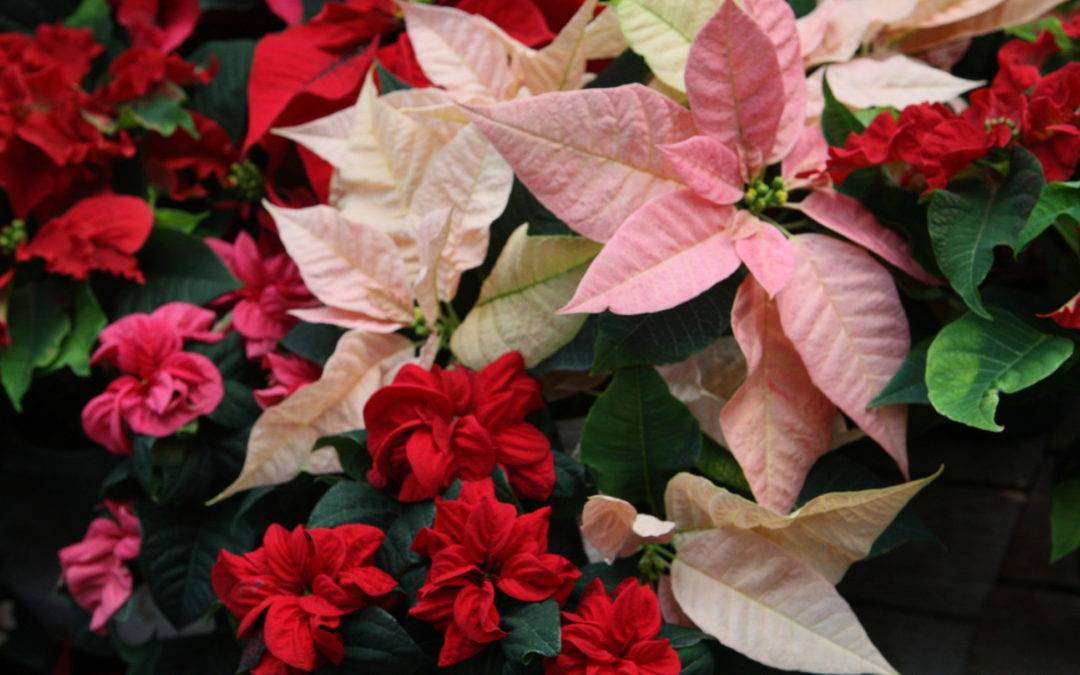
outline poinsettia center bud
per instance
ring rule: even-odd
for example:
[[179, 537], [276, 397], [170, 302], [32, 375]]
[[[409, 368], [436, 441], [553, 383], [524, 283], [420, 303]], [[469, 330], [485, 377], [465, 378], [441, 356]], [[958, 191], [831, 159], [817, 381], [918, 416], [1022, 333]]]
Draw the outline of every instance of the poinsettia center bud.
[[410, 327], [419, 337], [426, 337], [431, 333], [422, 310], [418, 305], [414, 305], [414, 312], [413, 321]]
[[1017, 123], [1013, 120], [1007, 117], [991, 117], [984, 120], [984, 127], [986, 132], [989, 133], [998, 125], [1004, 125], [1010, 129], [1012, 137], [1015, 138], [1020, 134]]
[[783, 179], [777, 176], [768, 184], [759, 179], [752, 181], [744, 195], [743, 202], [752, 212], [757, 213], [771, 207], [783, 205], [787, 202], [788, 196]]
[[238, 192], [242, 198], [248, 201], [256, 201], [262, 198], [264, 186], [263, 178], [255, 164], [248, 160], [233, 163], [229, 173], [228, 184]]
[[642, 555], [638, 563], [638, 571], [641, 578], [650, 582], [656, 582], [669, 568], [674, 557], [669, 549], [662, 545], [654, 544], [646, 544], [642, 550]]
[[20, 219], [15, 219], [7, 226], [0, 230], [0, 250], [6, 253], [12, 253], [20, 244], [25, 242], [27, 238], [25, 222]]

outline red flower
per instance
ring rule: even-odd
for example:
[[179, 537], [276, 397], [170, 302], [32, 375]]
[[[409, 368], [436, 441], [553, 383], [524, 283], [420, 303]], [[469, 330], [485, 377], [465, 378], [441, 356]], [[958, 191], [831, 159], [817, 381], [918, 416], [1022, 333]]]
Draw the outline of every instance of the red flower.
[[1080, 292], [1062, 306], [1053, 312], [1046, 314], [1039, 314], [1038, 316], [1051, 319], [1065, 328], [1080, 329]]
[[166, 83], [183, 86], [205, 84], [211, 81], [215, 75], [218, 67], [217, 61], [213, 60], [208, 68], [203, 68], [172, 54], [167, 55], [151, 48], [141, 48], [133, 47], [119, 55], [109, 66], [110, 79], [106, 85], [98, 94], [98, 98], [103, 102], [110, 105], [139, 98], [152, 93]]
[[143, 278], [134, 255], [143, 245], [150, 233], [153, 223], [153, 212], [147, 203], [135, 197], [107, 194], [81, 200], [62, 215], [47, 222], [26, 245], [20, 247], [16, 258], [22, 262], [32, 257], [42, 258], [50, 272], [69, 275], [77, 279], [84, 279], [90, 270], [101, 270], [142, 282]]
[[149, 177], [153, 182], [166, 188], [171, 198], [177, 200], [207, 196], [206, 181], [212, 180], [219, 185], [225, 185], [232, 165], [239, 158], [227, 132], [211, 118], [196, 112], [191, 112], [199, 138], [193, 138], [184, 128], [179, 128], [168, 138], [155, 133], [149, 136], [143, 144], [143, 163]]
[[1080, 159], [1080, 63], [1072, 62], [1041, 79], [1031, 93], [1028, 106], [1028, 124], [1023, 127], [1023, 145], [1034, 153], [1041, 162], [1047, 181], [1066, 180], [1072, 176]]
[[111, 0], [116, 9], [116, 21], [127, 30], [134, 47], [154, 49], [163, 53], [170, 52], [178, 47], [193, 31], [200, 15], [199, 0]]
[[255, 400], [261, 408], [265, 409], [279, 403], [296, 391], [306, 385], [319, 379], [322, 373], [322, 368], [316, 364], [295, 355], [280, 354], [271, 352], [264, 355], [262, 359], [262, 366], [270, 370], [268, 387], [254, 391]]
[[197, 417], [213, 412], [223, 397], [224, 391], [221, 375], [211, 360], [202, 355], [182, 351], [184, 340], [189, 339], [204, 342], [217, 342], [222, 336], [209, 330], [215, 316], [212, 312], [185, 303], [175, 302], [164, 305], [151, 314], [130, 314], [107, 327], [101, 332], [99, 349], [91, 357], [91, 364], [109, 363], [125, 374], [112, 382], [104, 392], [87, 403], [82, 412], [82, 424], [88, 437], [116, 454], [130, 454], [133, 448], [126, 429], [156, 437], [167, 436]]
[[374, 565], [372, 560], [385, 535], [376, 528], [361, 524], [306, 530], [301, 524], [290, 532], [275, 523], [265, 533], [262, 547], [241, 556], [222, 550], [210, 575], [214, 591], [231, 613], [239, 619], [238, 637], [246, 637], [252, 634], [259, 619], [266, 615], [261, 631], [267, 649], [252, 674], [310, 672], [325, 662], [340, 663], [344, 655], [344, 646], [337, 631], [342, 616], [356, 611], [388, 594], [397, 584], [392, 577]]
[[656, 638], [662, 625], [657, 596], [649, 586], [640, 584], [632, 578], [621, 583], [610, 598], [601, 581], [596, 579], [588, 585], [575, 612], [563, 612], [562, 651], [557, 658], [548, 662], [545, 670], [548, 675], [582, 675], [598, 673], [656, 675], [677, 675], [682, 669], [678, 655], [666, 638]]
[[226, 294], [215, 300], [215, 304], [224, 305], [234, 303], [232, 325], [246, 340], [246, 353], [249, 358], [256, 358], [273, 350], [279, 340], [298, 322], [287, 312], [291, 309], [312, 306], [318, 303], [305, 286], [296, 266], [288, 254], [279, 248], [275, 250], [264, 235], [258, 247], [250, 234], [241, 231], [233, 245], [218, 239], [209, 239], [205, 242], [213, 249], [233, 274], [244, 284], [243, 288]]
[[113, 518], [98, 517], [92, 521], [82, 541], [63, 548], [59, 552], [62, 579], [77, 604], [91, 614], [90, 631], [103, 632], [108, 621], [132, 594], [132, 576], [126, 562], [139, 556], [141, 537], [139, 522], [129, 504], [106, 500], [104, 504]]
[[546, 500], [554, 487], [554, 463], [549, 441], [537, 428], [525, 421], [526, 414], [543, 406], [539, 382], [526, 375], [521, 354], [512, 351], [477, 372], [461, 367], [446, 371], [436, 365], [429, 371], [412, 364], [402, 367], [392, 383], [374, 394], [363, 409], [373, 466], [367, 477], [374, 486], [394, 489], [402, 501], [420, 501], [434, 497], [444, 491], [454, 479], [473, 480], [488, 479], [496, 466], [502, 466], [515, 493], [532, 500]]
[[561, 603], [568, 597], [580, 572], [564, 557], [546, 552], [550, 510], [548, 506], [519, 517], [512, 505], [496, 501], [492, 481], [488, 480], [463, 483], [460, 496], [454, 500], [436, 499], [436, 514], [433, 526], [418, 533], [411, 548], [431, 558], [431, 567], [410, 615], [433, 624], [445, 634], [438, 662], [439, 666], [449, 666], [469, 658], [483, 649], [485, 645], [508, 635], [499, 628], [500, 615], [495, 603], [496, 592], [524, 602], [539, 602], [553, 598]]

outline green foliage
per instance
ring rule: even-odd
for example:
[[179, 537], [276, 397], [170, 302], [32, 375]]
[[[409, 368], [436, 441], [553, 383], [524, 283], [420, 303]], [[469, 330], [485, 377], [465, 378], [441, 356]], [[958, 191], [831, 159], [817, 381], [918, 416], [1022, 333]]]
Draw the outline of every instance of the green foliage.
[[993, 262], [993, 248], [1000, 245], [1017, 246], [1019, 236], [1044, 184], [1041, 165], [1032, 154], [1020, 147], [1013, 151], [1008, 174], [1000, 182], [986, 175], [952, 184], [948, 190], [938, 190], [933, 195], [928, 212], [930, 237], [937, 262], [953, 288], [975, 313], [985, 318], [990, 316], [983, 305], [978, 288], [989, 272]]
[[380, 675], [410, 675], [414, 673], [429, 672], [433, 666], [427, 654], [422, 650], [393, 616], [377, 606], [370, 606], [344, 619], [340, 632], [345, 648], [345, 656], [341, 666], [344, 671]]
[[192, 138], [199, 138], [192, 116], [184, 106], [187, 98], [182, 89], [175, 86], [168, 86], [123, 106], [119, 111], [117, 126], [122, 129], [139, 128], [153, 131], [165, 137], [170, 136], [182, 127]]
[[991, 308], [989, 320], [969, 312], [942, 329], [930, 346], [927, 354], [926, 379], [930, 401], [938, 412], [952, 420], [989, 431], [1003, 430], [994, 419], [1000, 393], [1015, 393], [1044, 379], [1056, 371], [1073, 352], [1073, 342], [1069, 339], [1042, 334], [1014, 315], [1001, 309]]
[[208, 217], [210, 211], [205, 211], [194, 213], [185, 210], [160, 207], [156, 207], [154, 211], [154, 227], [178, 231], [189, 235], [193, 233], [200, 223]]
[[706, 477], [718, 485], [745, 495], [750, 495], [752, 491], [738, 462], [729, 450], [725, 448], [707, 436], [703, 436], [701, 452], [696, 461], [696, 468]]
[[555, 371], [583, 371], [591, 369], [595, 360], [595, 346], [599, 315], [589, 315], [582, 327], [574, 338], [556, 352], [532, 368], [530, 372], [537, 377], [541, 377]]
[[1051, 523], [1052, 535], [1051, 562], [1056, 562], [1080, 547], [1080, 475], [1060, 481], [1053, 486], [1052, 493], [1052, 504]]
[[730, 315], [736, 289], [741, 279], [732, 277], [717, 284], [698, 296], [669, 310], [641, 315], [620, 315], [605, 313], [598, 318], [594, 371], [609, 371], [628, 366], [663, 364], [679, 362], [710, 345], [727, 332], [730, 326]]
[[386, 537], [376, 556], [376, 564], [406, 585], [404, 577], [421, 565], [421, 557], [411, 549], [411, 545], [420, 529], [431, 526], [436, 512], [434, 502], [429, 501], [402, 506], [401, 513], [385, 530]]
[[716, 671], [713, 653], [714, 639], [710, 636], [698, 630], [671, 624], [663, 624], [659, 637], [667, 638], [678, 654], [682, 667], [681, 675], [711, 675]]
[[821, 118], [822, 130], [827, 141], [830, 146], [842, 147], [850, 133], [860, 133], [865, 130], [865, 125], [842, 103], [837, 100], [828, 83], [827, 78], [823, 78], [823, 91], [825, 103]]
[[542, 602], [522, 604], [502, 612], [502, 627], [509, 632], [509, 636], [500, 642], [502, 650], [508, 660], [524, 664], [530, 664], [544, 657], [555, 657], [561, 652], [561, 634], [559, 606], [553, 599]]
[[13, 291], [8, 308], [8, 319], [11, 343], [0, 349], [0, 382], [16, 410], [21, 412], [21, 400], [30, 387], [35, 369], [45, 368], [61, 356], [65, 337], [71, 328], [71, 322], [63, 306], [64, 288], [54, 280], [44, 280], [21, 285]]
[[930, 404], [926, 381], [926, 367], [927, 357], [930, 341], [926, 340], [912, 346], [900, 368], [890, 381], [870, 403], [870, 407], [875, 407], [898, 404]]
[[159, 439], [143, 436], [135, 437], [132, 461], [132, 471], [151, 500], [158, 504], [183, 505], [199, 505], [215, 495], [237, 476], [245, 458], [249, 428], [231, 429], [220, 427], [208, 420], [200, 423], [197, 432], [179, 433], [173, 436]]
[[339, 339], [345, 331], [339, 327], [326, 324], [315, 324], [300, 322], [290, 330], [280, 342], [283, 348], [301, 357], [318, 364], [323, 365], [333, 353]]
[[388, 527], [402, 515], [402, 508], [392, 497], [366, 483], [344, 480], [331, 487], [315, 506], [308, 520], [308, 527], [315, 528], [333, 527], [344, 524], [361, 523], [375, 526], [381, 529]]
[[594, 79], [585, 85], [585, 89], [594, 88], [610, 88], [633, 83], [644, 83], [649, 79], [651, 72], [643, 57], [627, 49]]
[[1080, 250], [1080, 237], [1077, 233], [1077, 228], [1080, 221], [1080, 180], [1071, 182], [1052, 182], [1044, 186], [1038, 199], [1016, 241], [1014, 248], [1018, 253], [1051, 226], [1055, 226], [1066, 241], [1074, 251]]
[[255, 400], [252, 389], [243, 383], [231, 379], [224, 382], [225, 393], [221, 403], [207, 418], [224, 427], [235, 429], [248, 429], [261, 414], [261, 410]]
[[158, 229], [153, 231], [138, 256], [139, 266], [146, 278], [145, 285], [126, 285], [118, 299], [115, 314], [120, 315], [136, 312], [150, 312], [164, 304], [176, 301], [202, 305], [219, 296], [238, 287], [238, 283], [214, 252], [200, 239], [174, 230]]
[[678, 472], [692, 468], [701, 450], [701, 435], [697, 421], [685, 406], [671, 395], [663, 378], [652, 367], [634, 367], [617, 371], [608, 388], [597, 400], [587, 416], [581, 440], [582, 460], [594, 475], [597, 486], [602, 493], [647, 506], [650, 513], [661, 514], [663, 507], [663, 492], [669, 479]]
[[89, 356], [100, 333], [107, 323], [107, 319], [98, 302], [89, 284], [84, 281], [73, 287], [73, 312], [70, 330], [63, 339], [56, 357], [46, 368], [46, 372], [51, 373], [67, 367], [75, 374], [84, 377], [90, 375]]
[[215, 56], [219, 63], [219, 72], [209, 84], [195, 88], [191, 95], [191, 109], [201, 113], [215, 120], [225, 129], [236, 144], [243, 142], [247, 127], [248, 116], [247, 101], [247, 87], [255, 46], [255, 40], [238, 39], [206, 42], [191, 54], [188, 60], [205, 65]]
[[240, 552], [252, 549], [257, 543], [256, 533], [248, 527], [234, 527], [234, 514], [240, 500], [232, 500], [212, 508], [199, 506], [180, 509], [140, 502], [137, 509], [142, 531], [142, 541], [139, 563], [156, 604], [175, 627], [181, 628], [197, 620], [208, 612], [217, 600], [210, 583], [210, 571], [221, 550]]
[[106, 0], [83, 0], [63, 22], [66, 27], [75, 28], [86, 28], [91, 31], [96, 42], [105, 45], [110, 45], [116, 37], [117, 32], [112, 21], [112, 12]]
[[387, 94], [396, 91], [406, 90], [414, 88], [409, 84], [401, 80], [383, 66], [381, 62], [376, 62], [376, 71], [378, 78], [380, 94]]

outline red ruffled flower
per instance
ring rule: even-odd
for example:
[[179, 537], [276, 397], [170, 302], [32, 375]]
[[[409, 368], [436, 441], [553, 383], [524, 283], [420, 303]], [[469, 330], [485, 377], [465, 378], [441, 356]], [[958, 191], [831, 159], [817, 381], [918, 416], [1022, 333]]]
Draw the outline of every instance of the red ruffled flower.
[[142, 283], [144, 279], [134, 256], [149, 236], [153, 223], [153, 212], [146, 202], [136, 197], [106, 194], [81, 200], [62, 215], [45, 223], [27, 244], [20, 246], [17, 252], [17, 260], [24, 261], [36, 256], [42, 258], [50, 272], [68, 275], [83, 280], [91, 270], [99, 270], [126, 277]]
[[499, 502], [494, 495], [493, 483], [489, 480], [463, 483], [459, 498], [452, 500], [436, 499], [436, 513], [433, 527], [420, 530], [411, 548], [431, 559], [431, 567], [409, 615], [434, 624], [445, 635], [438, 661], [439, 666], [448, 666], [470, 658], [490, 643], [501, 639], [508, 634], [499, 627], [500, 615], [495, 603], [497, 592], [522, 602], [540, 602], [552, 598], [561, 603], [568, 597], [580, 572], [564, 557], [546, 552], [550, 512], [549, 506], [519, 517], [513, 505]]
[[527, 499], [544, 500], [550, 495], [555, 481], [554, 460], [548, 439], [525, 419], [528, 413], [543, 406], [540, 384], [526, 374], [520, 353], [507, 353], [477, 373], [460, 366], [447, 371], [436, 365], [429, 371], [412, 364], [402, 367], [391, 385], [382, 388], [370, 398], [364, 409], [369, 451], [374, 463], [367, 477], [374, 486], [394, 489], [401, 501], [420, 501], [440, 495], [454, 479], [473, 480], [488, 479], [496, 466], [502, 466], [515, 493]]
[[258, 246], [249, 234], [241, 231], [233, 245], [218, 239], [207, 239], [206, 243], [213, 249], [229, 269], [245, 285], [241, 289], [227, 293], [214, 301], [219, 306], [233, 305], [232, 326], [245, 338], [247, 357], [252, 358], [259, 357], [273, 350], [279, 340], [299, 321], [287, 313], [292, 309], [313, 306], [319, 303], [306, 287], [295, 264], [285, 251], [273, 246], [265, 235]]
[[262, 359], [262, 366], [270, 371], [268, 387], [253, 391], [256, 402], [261, 408], [266, 409], [279, 403], [296, 391], [306, 385], [319, 379], [322, 373], [322, 368], [316, 364], [296, 355], [275, 353], [271, 352], [264, 355]]
[[156, 184], [165, 187], [171, 199], [180, 200], [208, 195], [206, 183], [212, 181], [220, 186], [227, 186], [230, 169], [239, 157], [227, 132], [215, 120], [196, 112], [191, 112], [199, 138], [193, 138], [184, 128], [179, 128], [170, 136], [164, 137], [155, 133], [149, 136], [143, 144], [143, 164], [150, 180]]
[[130, 504], [107, 500], [103, 502], [113, 518], [97, 518], [92, 521], [82, 541], [63, 548], [59, 552], [62, 580], [76, 603], [91, 614], [90, 630], [103, 633], [107, 622], [132, 594], [132, 575], [126, 563], [139, 555], [141, 540], [140, 526]]
[[109, 81], [98, 94], [98, 99], [108, 105], [136, 99], [153, 93], [166, 84], [183, 86], [206, 84], [216, 75], [218, 64], [215, 58], [206, 69], [174, 55], [162, 53], [154, 49], [133, 47], [120, 54], [109, 66]]
[[126, 29], [134, 47], [153, 49], [165, 53], [170, 52], [180, 46], [193, 31], [200, 16], [199, 0], [110, 0], [115, 8], [116, 21]]
[[174, 302], [162, 306], [150, 314], [130, 314], [102, 330], [99, 349], [91, 356], [91, 364], [107, 363], [118, 368], [124, 374], [112, 382], [104, 392], [87, 403], [82, 412], [82, 424], [88, 437], [116, 454], [131, 454], [132, 446], [127, 430], [156, 437], [168, 436], [193, 419], [214, 411], [223, 397], [224, 389], [221, 375], [211, 360], [202, 355], [182, 351], [184, 342], [189, 339], [207, 343], [219, 341], [223, 336], [209, 329], [215, 317], [213, 313], [186, 303]]
[[1022, 131], [1022, 145], [1033, 152], [1043, 166], [1047, 181], [1068, 180], [1073, 174], [1080, 159], [1080, 62], [1071, 62], [1060, 69], [1042, 78], [1032, 91], [1029, 100], [1027, 122]]
[[601, 581], [593, 580], [584, 592], [576, 610], [563, 612], [562, 651], [557, 658], [548, 662], [545, 670], [548, 675], [592, 675], [597, 673], [655, 675], [676, 675], [683, 670], [678, 656], [667, 638], [657, 638], [662, 624], [657, 596], [651, 588], [632, 578], [621, 583], [609, 597]]
[[327, 662], [339, 664], [344, 655], [344, 646], [337, 630], [343, 616], [373, 603], [381, 603], [396, 586], [396, 580], [373, 564], [373, 558], [384, 537], [378, 528], [359, 524], [306, 530], [301, 524], [290, 532], [275, 523], [265, 533], [262, 547], [241, 556], [222, 550], [210, 574], [214, 591], [231, 613], [239, 619], [238, 637], [247, 637], [254, 633], [259, 619], [265, 615], [261, 632], [267, 648], [260, 662], [251, 672], [255, 675], [308, 672]]
[[1080, 329], [1080, 292], [1062, 306], [1053, 312], [1046, 314], [1039, 314], [1038, 316], [1051, 319], [1065, 328]]

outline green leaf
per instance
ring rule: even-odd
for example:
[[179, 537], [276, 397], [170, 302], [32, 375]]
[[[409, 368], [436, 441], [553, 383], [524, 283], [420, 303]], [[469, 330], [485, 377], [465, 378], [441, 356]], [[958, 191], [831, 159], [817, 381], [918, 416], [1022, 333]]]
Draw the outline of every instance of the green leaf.
[[875, 407], [898, 404], [920, 404], [929, 405], [930, 401], [926, 384], [926, 370], [927, 354], [930, 341], [925, 340], [913, 346], [897, 372], [876, 397], [870, 402], [869, 407]]
[[192, 53], [188, 60], [204, 65], [208, 63], [212, 56], [218, 59], [220, 71], [208, 85], [197, 87], [191, 92], [191, 109], [211, 117], [225, 129], [236, 144], [242, 143], [246, 133], [248, 116], [247, 101], [247, 85], [256, 41], [247, 39], [207, 41]]
[[335, 349], [338, 341], [345, 330], [339, 327], [326, 324], [316, 324], [300, 322], [287, 333], [280, 343], [285, 349], [305, 359], [321, 365], [325, 364]]
[[106, 0], [83, 0], [69, 17], [64, 20], [64, 26], [72, 28], [85, 28], [90, 29], [96, 42], [103, 45], [110, 45], [116, 36], [116, 30], [111, 19], [112, 13]]
[[107, 319], [88, 283], [82, 282], [74, 287], [74, 313], [71, 330], [66, 335], [54, 360], [48, 364], [46, 371], [50, 373], [67, 367], [78, 376], [85, 377], [90, 375], [89, 356], [100, 333], [107, 323]]
[[1080, 476], [1066, 479], [1055, 484], [1052, 490], [1052, 504], [1051, 523], [1052, 537], [1051, 562], [1056, 562], [1080, 547]]
[[179, 128], [183, 128], [192, 138], [199, 138], [192, 116], [184, 107], [187, 98], [182, 89], [173, 85], [125, 105], [120, 110], [117, 122], [120, 128], [141, 128], [153, 131], [165, 137], [171, 136]]
[[975, 313], [986, 318], [990, 316], [982, 303], [978, 288], [992, 267], [994, 247], [1005, 244], [1015, 248], [1020, 234], [1044, 184], [1041, 165], [1032, 154], [1020, 147], [1013, 152], [1008, 175], [1000, 182], [986, 176], [953, 184], [949, 190], [938, 190], [932, 196], [928, 212], [928, 226], [934, 253], [940, 267], [954, 289]]
[[201, 239], [173, 230], [159, 229], [153, 231], [138, 256], [139, 266], [146, 276], [145, 285], [128, 285], [118, 299], [116, 313], [120, 315], [136, 312], [151, 312], [158, 307], [169, 302], [178, 301], [201, 305], [229, 291], [236, 289], [239, 285], [218, 257]]
[[366, 431], [359, 430], [351, 432], [324, 437], [317, 440], [315, 445], [316, 449], [329, 446], [334, 448], [337, 454], [343, 470], [351, 479], [364, 482], [367, 471], [372, 467], [372, 460], [366, 448]]
[[380, 94], [387, 94], [396, 91], [406, 90], [414, 88], [409, 84], [401, 80], [383, 66], [381, 62], [376, 61], [376, 71], [378, 76], [379, 88]]
[[595, 78], [585, 85], [585, 89], [598, 88], [610, 88], [633, 83], [644, 83], [649, 79], [651, 72], [644, 58], [628, 48]]
[[1030, 386], [1051, 375], [1073, 353], [1073, 343], [1070, 339], [1042, 334], [1012, 314], [992, 307], [990, 321], [970, 312], [943, 328], [931, 344], [927, 356], [926, 379], [930, 401], [937, 411], [952, 420], [989, 431], [1002, 431], [994, 418], [1000, 393], [1014, 393]]
[[208, 417], [212, 421], [225, 427], [236, 429], [245, 429], [251, 426], [260, 415], [261, 410], [254, 398], [252, 389], [243, 383], [231, 379], [224, 382], [225, 393], [221, 403]]
[[738, 462], [729, 450], [723, 447], [707, 436], [703, 436], [701, 452], [696, 461], [696, 468], [705, 476], [715, 483], [731, 490], [750, 495], [752, 491]]
[[433, 667], [428, 656], [397, 621], [386, 611], [376, 606], [370, 606], [344, 620], [340, 632], [345, 648], [345, 655], [342, 666], [348, 672], [359, 672], [375, 675], [409, 675], [420, 672], [429, 672]]
[[344, 524], [358, 523], [371, 525], [384, 529], [391, 525], [401, 514], [401, 509], [397, 502], [383, 492], [366, 483], [345, 480], [333, 485], [316, 504], [308, 520], [308, 527], [333, 527]]
[[597, 333], [598, 315], [589, 315], [582, 327], [571, 341], [549, 357], [530, 369], [531, 373], [538, 378], [555, 371], [586, 371], [591, 369], [595, 360], [595, 345]]
[[635, 367], [617, 371], [608, 388], [597, 400], [588, 414], [581, 439], [582, 461], [593, 472], [600, 492], [638, 504], [647, 505], [651, 514], [662, 514], [664, 490], [669, 479], [676, 473], [692, 468], [701, 450], [701, 435], [697, 421], [685, 406], [671, 395], [663, 378], [652, 367]]
[[842, 103], [836, 99], [825, 76], [823, 80], [823, 91], [825, 103], [821, 118], [821, 124], [824, 135], [830, 146], [843, 147], [850, 133], [859, 134], [865, 130], [865, 125]]
[[63, 309], [64, 288], [53, 280], [45, 280], [26, 284], [18, 287], [12, 292], [7, 316], [11, 342], [0, 350], [0, 382], [16, 410], [21, 412], [21, 401], [31, 384], [35, 368], [45, 367], [59, 356], [63, 341], [70, 328], [70, 320]]
[[801, 18], [815, 9], [816, 5], [816, 0], [787, 0], [787, 2], [791, 7], [797, 18]]
[[714, 638], [698, 630], [671, 624], [663, 624], [659, 637], [668, 639], [671, 645], [677, 651], [682, 667], [681, 675], [710, 675], [715, 672], [713, 655], [710, 643]]
[[154, 211], [154, 227], [175, 230], [189, 235], [193, 233], [200, 223], [208, 217], [209, 211], [194, 213], [178, 209], [158, 207]]
[[633, 315], [602, 314], [598, 321], [594, 371], [609, 371], [628, 366], [665, 364], [679, 362], [710, 345], [727, 332], [730, 326], [730, 315], [736, 289], [741, 279], [732, 277], [715, 285], [698, 296], [676, 307], [656, 313]]
[[509, 636], [501, 641], [502, 650], [507, 659], [514, 662], [525, 664], [533, 663], [537, 658], [558, 656], [561, 650], [561, 634], [559, 604], [552, 599], [543, 602], [523, 604], [502, 613], [502, 619]]
[[421, 563], [421, 556], [411, 549], [411, 545], [420, 529], [431, 526], [435, 512], [434, 502], [428, 501], [405, 506], [402, 514], [385, 529], [386, 537], [376, 556], [377, 565], [400, 580], [410, 568]]
[[[1017, 253], [1021, 251], [1050, 226], [1060, 223], [1059, 228], [1067, 241], [1076, 242], [1077, 223], [1080, 223], [1080, 181], [1072, 182], [1052, 182], [1043, 187], [1039, 197], [1016, 241], [1014, 249]], [[1071, 246], [1076, 249], [1075, 243]]]
[[254, 531], [242, 526], [234, 529], [234, 513], [239, 504], [237, 499], [213, 508], [198, 507], [181, 509], [140, 504], [138, 510], [142, 532], [142, 540], [139, 560], [146, 580], [156, 604], [175, 627], [182, 628], [203, 616], [218, 601], [210, 583], [210, 571], [222, 549], [236, 553], [249, 550], [257, 544]]
[[[826, 455], [816, 463], [808, 475], [796, 503], [796, 509], [814, 498], [826, 493], [859, 491], [889, 487], [891, 483], [874, 473], [863, 465], [838, 452], [833, 452]], [[911, 510], [909, 504], [904, 508], [875, 541], [866, 558], [871, 558], [891, 551], [906, 543], [920, 541], [940, 543], [940, 541]]]
[[210, 359], [219, 370], [223, 378], [238, 378], [247, 364], [243, 344], [244, 340], [237, 332], [233, 331], [226, 334], [225, 338], [214, 343], [190, 343], [186, 346], [186, 350], [204, 355]]

